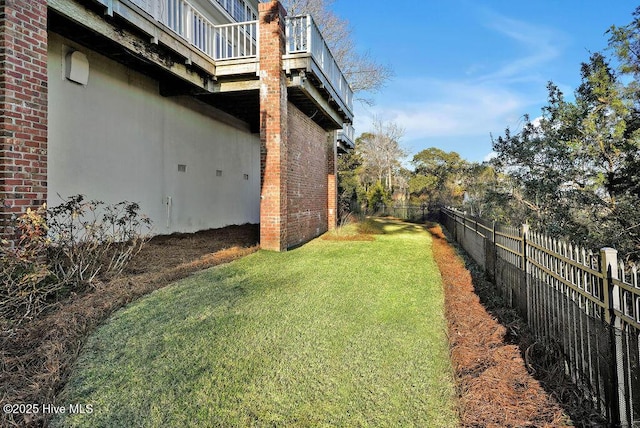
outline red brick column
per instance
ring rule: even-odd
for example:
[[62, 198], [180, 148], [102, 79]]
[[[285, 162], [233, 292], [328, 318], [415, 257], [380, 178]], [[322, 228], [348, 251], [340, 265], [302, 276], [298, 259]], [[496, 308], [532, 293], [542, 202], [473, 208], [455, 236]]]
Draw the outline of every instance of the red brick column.
[[7, 228], [5, 222], [13, 215], [26, 211], [26, 208], [39, 206], [46, 202], [47, 194], [47, 0], [0, 0], [0, 237], [11, 237], [12, 231]]
[[285, 76], [282, 68], [282, 58], [285, 48], [285, 19], [286, 12], [278, 1], [259, 4], [260, 70], [260, 78], [261, 84], [260, 95], [261, 179], [260, 231], [260, 248], [279, 251], [286, 250], [287, 244], [287, 97]]
[[328, 172], [327, 181], [327, 212], [328, 230], [334, 230], [337, 225], [338, 208], [337, 191], [337, 156], [336, 131], [328, 132], [329, 139], [327, 162]]

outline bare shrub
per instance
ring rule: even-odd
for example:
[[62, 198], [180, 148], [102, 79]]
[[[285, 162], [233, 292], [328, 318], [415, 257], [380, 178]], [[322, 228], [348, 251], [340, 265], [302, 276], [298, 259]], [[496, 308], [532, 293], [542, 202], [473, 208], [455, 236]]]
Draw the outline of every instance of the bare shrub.
[[60, 291], [62, 286], [48, 266], [45, 255], [51, 240], [47, 236], [48, 228], [45, 221], [46, 205], [34, 210], [29, 209], [25, 213], [14, 220], [13, 229], [20, 235], [16, 242], [12, 243], [7, 240], [2, 240], [0, 247], [0, 320], [11, 319], [19, 323], [26, 318], [33, 316], [43, 310], [51, 296]]
[[60, 205], [49, 210], [49, 225], [53, 243], [49, 249], [49, 258], [52, 269], [61, 281], [80, 287], [93, 284], [98, 275], [105, 279], [111, 278], [121, 272], [134, 255], [138, 253], [149, 237], [150, 221], [148, 217], [139, 214], [139, 204], [131, 202], [121, 202], [114, 205], [106, 205], [101, 201], [85, 201], [84, 195], [77, 195], [67, 199]]
[[36, 210], [29, 210], [11, 221], [10, 228], [18, 233], [16, 241], [3, 240], [0, 246], [0, 326], [16, 325], [34, 317], [59, 299], [60, 295], [94, 285], [97, 279], [108, 279], [120, 274], [132, 257], [137, 254], [149, 238], [150, 220], [145, 216], [139, 214], [139, 204], [129, 202], [121, 202], [114, 205], [106, 205], [100, 201], [85, 201], [83, 194], [67, 198], [61, 205], [49, 209], [44, 205]]

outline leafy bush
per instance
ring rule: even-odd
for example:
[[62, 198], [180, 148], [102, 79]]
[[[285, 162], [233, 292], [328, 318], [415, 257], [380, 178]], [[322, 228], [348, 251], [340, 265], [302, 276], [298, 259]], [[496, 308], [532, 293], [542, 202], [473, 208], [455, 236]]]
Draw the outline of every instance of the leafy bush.
[[96, 279], [108, 279], [122, 272], [133, 256], [138, 253], [148, 238], [150, 223], [148, 217], [139, 214], [139, 204], [124, 201], [114, 205], [106, 205], [101, 201], [85, 201], [83, 194], [67, 198], [61, 205], [49, 209], [44, 205], [36, 210], [30, 210], [14, 219], [10, 227], [19, 236], [13, 243], [3, 239], [0, 250], [0, 322], [19, 323], [40, 313], [64, 291], [77, 291], [96, 284]]

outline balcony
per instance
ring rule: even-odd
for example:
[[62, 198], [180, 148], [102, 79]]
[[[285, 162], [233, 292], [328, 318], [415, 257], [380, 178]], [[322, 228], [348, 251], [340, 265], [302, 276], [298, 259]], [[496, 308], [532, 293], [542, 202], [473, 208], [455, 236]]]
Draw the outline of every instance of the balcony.
[[327, 87], [330, 97], [338, 101], [341, 110], [350, 114], [352, 120], [353, 100], [353, 93], [346, 79], [334, 58], [320, 31], [310, 15], [288, 17], [286, 21], [286, 54], [284, 58], [284, 68], [290, 75], [292, 70], [305, 70], [317, 78], [321, 86]]
[[355, 130], [351, 124], [344, 123], [343, 128], [337, 131], [337, 148], [340, 153], [346, 153], [355, 148]]
[[[259, 126], [255, 100], [249, 98], [259, 90], [259, 23], [257, 19], [242, 22], [214, 23], [214, 19], [232, 21], [236, 18], [223, 6], [229, 1], [207, 2], [207, 11], [195, 5], [197, 0], [74, 0], [48, 0], [49, 9], [54, 12], [52, 21], [53, 31], [70, 34], [68, 19], [75, 20], [88, 36], [97, 32], [103, 42], [87, 39], [87, 46], [93, 48], [111, 42], [111, 49], [104, 49], [106, 54], [121, 62], [123, 41], [129, 42], [123, 46], [148, 57], [137, 60], [139, 68], [144, 72], [149, 69], [148, 56], [161, 68], [161, 74], [174, 75], [161, 82], [161, 91], [167, 95], [193, 95], [249, 122], [254, 129]], [[286, 73], [289, 100], [326, 129], [339, 129], [353, 120], [353, 93], [313, 19], [308, 16], [286, 17], [286, 51], [283, 57], [283, 69]], [[248, 8], [238, 16], [257, 18]], [[129, 40], [122, 36], [124, 30], [141, 40]], [[156, 52], [166, 52], [168, 59]], [[135, 62], [129, 54], [128, 62]], [[141, 47], [141, 41], [147, 46]]]
[[195, 7], [185, 0], [166, 0], [160, 1], [138, 0], [131, 0], [131, 3], [137, 6], [193, 46], [201, 51], [210, 58], [214, 60], [219, 60], [249, 58], [256, 58], [258, 53], [258, 43], [257, 20], [231, 24], [215, 25], [202, 13]]

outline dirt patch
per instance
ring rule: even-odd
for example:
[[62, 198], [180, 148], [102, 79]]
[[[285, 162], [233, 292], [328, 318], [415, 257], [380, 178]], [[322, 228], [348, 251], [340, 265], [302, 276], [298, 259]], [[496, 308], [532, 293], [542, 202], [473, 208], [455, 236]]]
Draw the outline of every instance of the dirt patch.
[[[256, 251], [260, 228], [256, 225], [235, 226], [189, 234], [176, 234], [154, 237], [135, 258], [121, 277], [80, 294], [75, 294], [56, 305], [38, 318], [14, 331], [0, 332], [0, 398], [1, 404], [23, 404], [30, 403], [55, 404], [55, 396], [63, 386], [87, 336], [116, 310], [144, 295], [200, 270], [234, 260]], [[46, 422], [46, 415], [11, 415], [3, 412], [0, 416], [0, 426], [43, 426]]]
[[465, 264], [451, 244], [447, 240], [440, 227], [436, 225], [429, 228], [433, 238], [433, 253], [442, 275], [445, 292], [445, 302], [452, 361], [456, 376], [462, 426], [467, 427], [557, 427], [574, 426], [560, 404], [527, 370], [527, 365], [518, 346], [509, 342], [508, 338], [519, 334], [520, 326], [515, 322], [505, 326], [489, 313], [476, 293], [471, 273], [466, 269]]

